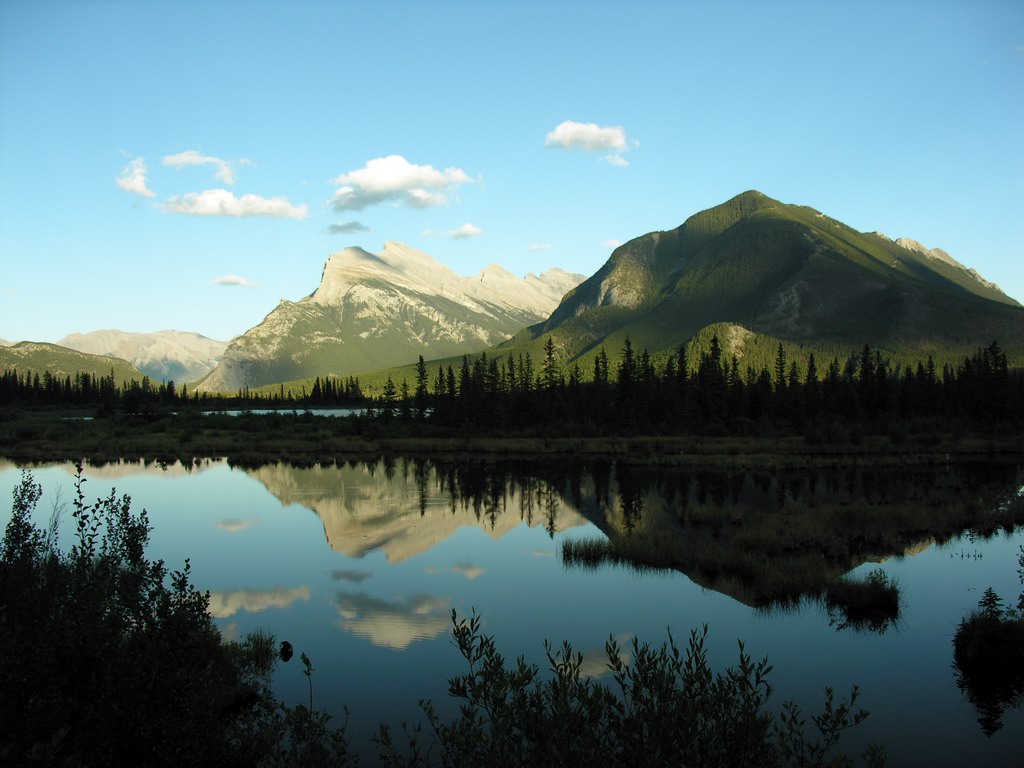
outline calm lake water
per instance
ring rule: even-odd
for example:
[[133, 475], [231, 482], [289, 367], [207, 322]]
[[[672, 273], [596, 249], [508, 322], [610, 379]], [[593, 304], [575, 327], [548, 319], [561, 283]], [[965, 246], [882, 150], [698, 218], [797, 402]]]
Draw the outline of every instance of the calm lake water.
[[[901, 552], [876, 552], [852, 570], [858, 575], [880, 567], [901, 586], [901, 618], [884, 632], [840, 628], [835, 616], [811, 600], [789, 610], [756, 608], [750, 591], [696, 574], [608, 566], [590, 570], [567, 567], [560, 558], [563, 539], [621, 537], [625, 526], [657, 530], [718, 505], [738, 517], [830, 505], [893, 510], [928, 507], [952, 496], [990, 500], [1024, 492], [1021, 468], [997, 464], [896, 471], [749, 473], [516, 464], [485, 469], [400, 460], [301, 468], [280, 463], [247, 470], [212, 460], [189, 467], [129, 463], [86, 468], [86, 498], [128, 493], [136, 510], [146, 508], [154, 529], [148, 555], [177, 568], [190, 557], [194, 584], [211, 592], [211, 609], [225, 637], [240, 637], [258, 627], [294, 644], [296, 660], [278, 667], [275, 690], [290, 703], [309, 696], [298, 655], [305, 651], [314, 663], [314, 705], [340, 715], [344, 704], [351, 710], [350, 732], [369, 765], [375, 754], [368, 737], [378, 722], [418, 721], [417, 699], [430, 697], [445, 714], [456, 711], [445, 681], [465, 668], [450, 640], [452, 607], [464, 616], [476, 609], [507, 659], [522, 655], [544, 666], [543, 640], [568, 641], [586, 656], [586, 670], [597, 676], [604, 671], [603, 645], [609, 636], [661, 643], [668, 628], [682, 645], [692, 629], [708, 624], [711, 662], [719, 669], [736, 662], [738, 639], [755, 658], [770, 657], [775, 707], [794, 699], [808, 716], [817, 712], [827, 685], [843, 696], [856, 683], [871, 717], [839, 743], [849, 754], [858, 754], [868, 740], [885, 743], [891, 765], [1012, 764], [1024, 743], [1024, 713], [1013, 707], [1003, 714], [1003, 727], [990, 737], [983, 735], [976, 710], [957, 687], [951, 661], [954, 628], [990, 585], [1012, 605], [1022, 588], [1016, 573], [1021, 530], [984, 538], [967, 531], [939, 544], [927, 532], [906, 541]], [[72, 498], [74, 468], [67, 464], [30, 467], [45, 493], [36, 516], [45, 525], [55, 500]], [[20, 467], [0, 461], [0, 491], [7, 500], [20, 479]], [[73, 527], [64, 519], [63, 542], [70, 546]], [[0, 523], [10, 518], [9, 501], [0, 506]]]

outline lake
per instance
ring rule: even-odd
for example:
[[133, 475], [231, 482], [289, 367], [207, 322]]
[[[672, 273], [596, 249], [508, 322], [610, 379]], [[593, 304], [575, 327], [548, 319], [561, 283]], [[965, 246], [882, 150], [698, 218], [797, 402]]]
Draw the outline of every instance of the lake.
[[[1024, 740], [1024, 712], [1011, 706], [993, 736], [983, 734], [976, 709], [956, 685], [951, 642], [957, 625], [990, 585], [1011, 605], [1022, 589], [1016, 573], [1022, 529], [963, 530], [949, 510], [965, 504], [985, 509], [1024, 492], [1024, 474], [1017, 464], [994, 462], [891, 470], [741, 472], [548, 462], [510, 462], [476, 466], [398, 459], [330, 466], [273, 465], [242, 468], [218, 460], [160, 466], [131, 462], [86, 468], [86, 498], [105, 497], [113, 486], [147, 511], [154, 529], [148, 555], [178, 569], [190, 557], [194, 585], [211, 592], [210, 608], [224, 636], [235, 639], [259, 627], [294, 645], [296, 659], [276, 670], [275, 691], [288, 702], [306, 701], [309, 689], [297, 657], [303, 651], [313, 660], [314, 705], [340, 716], [344, 705], [350, 709], [349, 732], [369, 765], [375, 753], [368, 737], [378, 722], [418, 721], [417, 699], [430, 697], [443, 713], [454, 713], [457, 704], [447, 696], [447, 678], [465, 670], [450, 637], [452, 607], [465, 617], [475, 610], [507, 660], [521, 655], [544, 666], [544, 640], [572, 642], [592, 676], [604, 672], [603, 644], [610, 637], [662, 643], [668, 629], [683, 646], [691, 629], [709, 625], [709, 660], [719, 669], [737, 662], [739, 639], [755, 659], [769, 656], [774, 707], [794, 699], [808, 718], [821, 707], [825, 685], [843, 697], [857, 684], [870, 718], [840, 741], [840, 749], [855, 756], [869, 740], [885, 744], [891, 765], [1007, 764], [1017, 760]], [[899, 619], [860, 627], [813, 599], [785, 599], [721, 565], [737, 553], [759, 562], [763, 574], [805, 568], [862, 576], [879, 568], [900, 586]], [[642, 534], [680, 542], [676, 569], [569, 566], [561, 555], [565, 540], [620, 539]], [[54, 504], [72, 499], [74, 466], [50, 464], [30, 467], [45, 493], [36, 516], [45, 525]], [[895, 525], [892, 552], [855, 530], [859, 518]], [[757, 549], [762, 543], [800, 539], [811, 543], [776, 558]], [[21, 469], [0, 461], [0, 490], [9, 500]], [[74, 527], [66, 514], [61, 530], [65, 548], [71, 544]], [[10, 518], [9, 501], [0, 508], [0, 523]], [[934, 526], [919, 525], [922, 510]]]

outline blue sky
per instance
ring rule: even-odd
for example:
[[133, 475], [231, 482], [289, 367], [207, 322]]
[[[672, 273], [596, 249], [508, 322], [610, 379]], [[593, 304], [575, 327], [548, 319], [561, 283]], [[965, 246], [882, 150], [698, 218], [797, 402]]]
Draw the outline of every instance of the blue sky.
[[858, 229], [909, 237], [945, 250], [1024, 302], [1024, 2], [423, 2], [29, 2], [0, 1], [0, 339], [55, 341], [67, 334], [109, 328], [133, 331], [188, 330], [225, 340], [255, 325], [282, 299], [297, 300], [316, 288], [326, 256], [351, 244], [378, 252], [389, 239], [407, 243], [468, 276], [494, 261], [520, 275], [556, 266], [590, 275], [604, 263], [616, 242], [680, 225], [688, 216], [748, 189], [816, 208]]

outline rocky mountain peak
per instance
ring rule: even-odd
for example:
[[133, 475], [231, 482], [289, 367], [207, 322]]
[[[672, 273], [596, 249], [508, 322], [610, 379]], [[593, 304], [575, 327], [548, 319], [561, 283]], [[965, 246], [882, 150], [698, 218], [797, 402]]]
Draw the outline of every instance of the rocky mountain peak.
[[430, 256], [404, 244], [389, 240], [378, 254], [354, 246], [329, 255], [318, 288], [299, 302], [282, 302], [258, 325], [233, 341], [219, 364], [201, 388], [212, 391], [232, 391], [244, 385], [254, 386], [322, 375], [346, 375], [414, 362], [419, 354], [434, 358], [479, 351], [502, 341], [523, 328], [546, 318], [566, 293], [585, 278], [559, 270], [549, 270], [542, 276], [518, 277], [494, 262], [472, 277], [462, 277]]
[[921, 243], [911, 238], [896, 238], [895, 244], [906, 249], [919, 253], [929, 258], [937, 259], [951, 265], [965, 269], [967, 268], [943, 250], [938, 248], [930, 249]]

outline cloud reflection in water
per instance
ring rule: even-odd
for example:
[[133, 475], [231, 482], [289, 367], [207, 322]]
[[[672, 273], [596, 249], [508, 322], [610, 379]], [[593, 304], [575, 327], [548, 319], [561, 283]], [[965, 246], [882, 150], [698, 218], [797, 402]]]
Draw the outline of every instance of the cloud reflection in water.
[[213, 524], [219, 529], [231, 533], [239, 532], [247, 529], [259, 522], [259, 518], [250, 518], [246, 519], [230, 519], [217, 521]]
[[299, 600], [306, 602], [310, 601], [310, 589], [305, 586], [291, 588], [277, 588], [269, 590], [258, 590], [244, 589], [214, 592], [210, 592], [209, 612], [216, 618], [228, 618], [241, 610], [250, 613], [256, 613], [272, 608], [287, 608]]
[[445, 632], [450, 624], [449, 612], [451, 604], [451, 599], [430, 595], [416, 595], [399, 602], [388, 602], [363, 593], [338, 592], [334, 601], [341, 618], [338, 624], [344, 630], [365, 638], [375, 645], [402, 651], [415, 641], [433, 639]]
[[426, 569], [426, 573], [433, 574], [447, 573], [449, 572], [458, 574], [463, 576], [468, 580], [472, 581], [486, 572], [486, 569], [472, 563], [457, 563], [449, 568], [438, 568], [430, 567]]

